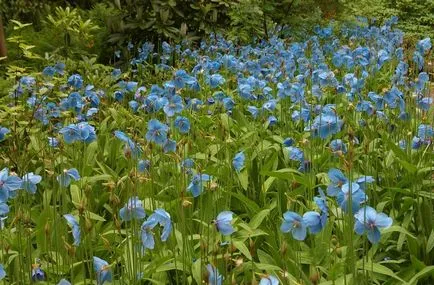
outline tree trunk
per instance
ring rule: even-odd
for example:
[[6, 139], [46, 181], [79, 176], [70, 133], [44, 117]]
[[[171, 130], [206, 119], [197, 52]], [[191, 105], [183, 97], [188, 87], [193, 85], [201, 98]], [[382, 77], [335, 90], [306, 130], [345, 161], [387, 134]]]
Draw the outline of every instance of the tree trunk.
[[0, 16], [0, 57], [6, 57], [7, 55], [6, 43], [5, 39], [4, 30], [2, 20], [1, 14]]

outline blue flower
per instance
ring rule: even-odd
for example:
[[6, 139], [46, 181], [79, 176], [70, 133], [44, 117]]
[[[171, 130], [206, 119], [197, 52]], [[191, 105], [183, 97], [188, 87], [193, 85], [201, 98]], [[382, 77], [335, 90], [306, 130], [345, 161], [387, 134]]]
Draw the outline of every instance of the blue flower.
[[58, 132], [61, 134], [62, 134], [65, 141], [65, 143], [70, 144], [78, 140], [80, 140], [80, 132], [78, 128], [75, 124], [71, 124], [63, 128]]
[[108, 262], [98, 257], [94, 256], [93, 259], [93, 264], [94, 270], [96, 274], [97, 279], [97, 283], [98, 285], [102, 285], [106, 282], [111, 282], [112, 280], [112, 273], [109, 266]]
[[40, 175], [34, 175], [33, 172], [30, 172], [23, 176], [22, 180], [22, 184], [21, 188], [27, 191], [32, 194], [35, 194], [37, 189], [37, 184], [41, 182], [42, 178]]
[[193, 176], [192, 180], [187, 188], [187, 191], [192, 193], [193, 197], [197, 197], [202, 193], [203, 189], [203, 182], [207, 182], [211, 180], [213, 178], [207, 174], [197, 174]]
[[431, 125], [424, 124], [420, 124], [418, 127], [418, 137], [422, 139], [423, 140], [428, 140], [429, 138], [433, 138], [434, 133], [433, 128]]
[[61, 279], [57, 285], [71, 285], [71, 284], [68, 280], [64, 279]]
[[301, 216], [296, 213], [291, 211], [287, 211], [287, 212], [283, 214], [284, 221], [282, 223], [280, 228], [283, 233], [287, 233], [291, 232], [292, 235], [294, 239], [301, 241], [305, 239], [306, 237], [306, 230], [307, 226], [305, 222]]
[[327, 222], [328, 217], [328, 213], [329, 209], [327, 204], [327, 200], [326, 196], [324, 192], [320, 187], [319, 190], [320, 196], [318, 196], [314, 197], [314, 201], [317, 205], [321, 212], [321, 222], [323, 228]]
[[78, 181], [80, 178], [80, 176], [77, 169], [73, 168], [72, 168], [68, 170], [65, 169], [61, 175], [57, 176], [57, 180], [60, 184], [62, 187], [66, 187], [70, 185], [71, 181], [71, 179], [75, 181]]
[[267, 118], [267, 123], [269, 127], [271, 127], [275, 125], [276, 123], [277, 125], [278, 119], [274, 116], [272, 115]]
[[78, 74], [74, 74], [69, 77], [67, 82], [69, 86], [70, 86], [76, 89], [80, 89], [81, 88], [83, 84], [83, 80], [81, 76]]
[[72, 233], [74, 240], [73, 246], [77, 246], [80, 244], [81, 238], [81, 233], [79, 224], [78, 220], [72, 215], [70, 214], [66, 214], [63, 216], [67, 221], [72, 230]]
[[149, 218], [149, 220], [155, 221], [157, 223], [164, 228], [161, 235], [161, 239], [164, 243], [168, 238], [172, 230], [172, 225], [171, 218], [168, 212], [161, 208], [157, 208], [154, 212]]
[[21, 189], [22, 185], [22, 179], [17, 176], [13, 175], [9, 176], [9, 172], [8, 168], [5, 168], [0, 171], [0, 203], [8, 202], [7, 201], [10, 196], [15, 196], [14, 193], [16, 190]]
[[261, 278], [259, 285], [279, 285], [279, 281], [275, 276], [269, 275], [268, 276]]
[[289, 138], [285, 138], [283, 142], [283, 145], [286, 147], [290, 147], [294, 144], [295, 140], [292, 138], [288, 137]]
[[0, 127], [0, 142], [4, 140], [6, 133], [7, 135], [10, 131], [10, 130], [4, 127]]
[[186, 71], [181, 69], [182, 70], [177, 70], [175, 73], [174, 79], [173, 81], [176, 88], [181, 89], [179, 88], [184, 88], [185, 84], [191, 86], [198, 82], [197, 81], [195, 77], [188, 75]]
[[167, 135], [169, 128], [168, 126], [155, 119], [151, 119], [148, 123], [148, 130], [145, 137], [148, 141], [153, 142], [154, 142], [159, 145], [163, 145], [166, 143], [167, 139]]
[[247, 109], [250, 114], [251, 114], [254, 119], [256, 119], [260, 113], [261, 110], [259, 109], [255, 106], [248, 106]]
[[288, 150], [289, 157], [290, 159], [295, 161], [302, 162], [304, 161], [304, 153], [301, 149], [296, 147], [290, 146], [291, 147], [286, 147], [287, 152]]
[[217, 229], [222, 235], [226, 236], [230, 235], [235, 231], [233, 227], [232, 226], [233, 212], [229, 211], [224, 211], [220, 213], [219, 213], [215, 221], [215, 224]]
[[210, 264], [207, 265], [208, 277], [208, 284], [211, 285], [221, 285], [223, 280], [223, 276], [221, 275], [216, 267]]
[[0, 280], [3, 280], [6, 276], [6, 272], [3, 265], [4, 264], [0, 264]]
[[180, 133], [184, 134], [189, 132], [190, 128], [190, 122], [187, 117], [177, 116], [175, 120], [174, 125], [179, 131]]
[[153, 249], [155, 245], [155, 242], [152, 230], [158, 224], [163, 227], [161, 238], [163, 242], [167, 240], [171, 232], [172, 228], [171, 218], [169, 214], [163, 209], [159, 208], [154, 211], [142, 225], [141, 228], [141, 237], [142, 245], [144, 249]]
[[243, 152], [241, 151], [242, 152], [238, 152], [233, 159], [232, 163], [234, 168], [235, 168], [236, 172], [238, 172], [239, 173], [244, 166], [245, 160], [245, 156]]
[[[4, 202], [0, 202], [0, 216], [6, 216], [9, 212], [10, 210], [8, 205]], [[0, 223], [0, 229], [4, 228], [3, 227]], [[0, 217], [0, 219], [4, 219], [2, 218]], [[3, 222], [2, 220], [1, 222]]]
[[120, 209], [119, 214], [120, 217], [122, 221], [129, 221], [133, 219], [141, 220], [141, 219], [145, 218], [146, 214], [141, 200], [136, 196], [130, 198], [123, 208]]
[[42, 73], [44, 73], [42, 74], [49, 77], [53, 77], [56, 72], [56, 69], [55, 68], [51, 66], [48, 66], [44, 68]]
[[392, 225], [393, 221], [392, 219], [383, 213], [377, 213], [376, 210], [369, 206], [365, 206], [358, 211], [354, 216], [356, 221], [355, 222], [354, 230], [359, 236], [367, 232], [367, 236], [369, 241], [374, 244], [378, 243], [381, 237], [380, 229], [384, 228], [388, 228]]
[[141, 240], [143, 249], [154, 249], [155, 244], [154, 235], [152, 231], [152, 230], [157, 224], [157, 220], [148, 218], [148, 220], [144, 221], [142, 225], [141, 226]]
[[342, 185], [343, 185], [348, 182], [348, 180], [345, 176], [339, 169], [334, 169], [334, 168], [329, 170], [328, 175], [331, 181], [327, 188], [327, 194], [332, 197], [337, 196], [337, 195], [341, 189]]
[[174, 116], [176, 113], [180, 113], [184, 108], [183, 101], [182, 103], [182, 98], [178, 95], [174, 95], [168, 99], [168, 101], [164, 107], [163, 108], [164, 111], [167, 116], [170, 117]]
[[163, 146], [163, 152], [166, 153], [172, 152], [176, 152], [176, 148], [177, 144], [175, 140], [167, 139]]
[[137, 170], [140, 173], [146, 172], [144, 171], [148, 172], [150, 168], [150, 161], [148, 160], [140, 160], [138, 161]]
[[121, 131], [118, 130], [114, 132], [115, 136], [122, 141], [127, 143], [128, 147], [128, 153], [130, 150], [134, 158], [136, 158], [141, 154], [141, 150], [139, 146], [140, 145], [138, 145], [124, 133]]
[[347, 147], [345, 143], [340, 139], [335, 139], [330, 142], [330, 148], [334, 153], [341, 152], [344, 154], [348, 153], [347, 152]]
[[48, 140], [49, 146], [54, 148], [58, 146], [59, 142], [57, 139], [58, 138], [52, 137], [48, 137]]
[[39, 264], [33, 264], [32, 267], [32, 281], [36, 282], [40, 281], [44, 281], [46, 278], [45, 272], [41, 269]]
[[[357, 212], [360, 208], [361, 203], [365, 202], [367, 200], [367, 196], [366, 195], [357, 183], [345, 183], [342, 187], [341, 191], [339, 192], [338, 193], [336, 198], [339, 205], [341, 209], [345, 212], [349, 212], [350, 208], [350, 206], [353, 212]], [[349, 205], [350, 199], [351, 196], [351, 205]]]
[[228, 111], [232, 110], [235, 105], [235, 104], [234, 100], [230, 97], [227, 97], [222, 99], [223, 105], [226, 111]]
[[322, 224], [321, 216], [318, 212], [312, 211], [307, 211], [303, 216], [303, 220], [310, 231], [310, 233], [315, 234], [321, 231], [323, 227], [323, 222]]
[[432, 46], [431, 41], [429, 37], [428, 37], [421, 40], [417, 43], [416, 48], [421, 54], [423, 54], [427, 52], [431, 49]]
[[330, 112], [326, 112], [328, 113], [323, 113], [317, 116], [314, 120], [312, 124], [311, 128], [307, 128], [306, 130], [310, 130], [313, 131], [313, 135], [318, 136], [323, 139], [333, 134], [337, 134], [340, 130], [344, 122], [335, 115]]
[[217, 73], [207, 77], [207, 82], [210, 86], [211, 88], [215, 88], [225, 83], [225, 81], [224, 77]]

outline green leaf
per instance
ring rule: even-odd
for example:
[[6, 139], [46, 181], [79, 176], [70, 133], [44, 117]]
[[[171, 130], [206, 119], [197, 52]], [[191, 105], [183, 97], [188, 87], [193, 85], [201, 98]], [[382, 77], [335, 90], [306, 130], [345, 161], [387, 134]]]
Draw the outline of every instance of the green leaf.
[[270, 214], [270, 210], [268, 209], [266, 209], [261, 211], [252, 218], [249, 223], [249, 227], [253, 229], [254, 229], [258, 228], [265, 218]]
[[432, 230], [427, 242], [426, 249], [426, 254], [429, 254], [434, 247], [434, 230]]
[[359, 269], [363, 269], [369, 271], [371, 271], [375, 273], [382, 274], [393, 278], [400, 281], [403, 284], [407, 283], [406, 282], [398, 276], [390, 269], [389, 268], [378, 263], [372, 263], [372, 261], [370, 262], [368, 262], [363, 265], [361, 262], [358, 262], [358, 267]]
[[244, 255], [247, 259], [252, 260], [252, 257], [249, 250], [246, 245], [245, 245], [243, 241], [233, 241], [233, 245]]
[[434, 265], [430, 266], [428, 266], [423, 269], [413, 276], [407, 284], [410, 285], [417, 284], [418, 281], [423, 278], [427, 275], [432, 274], [434, 274]]

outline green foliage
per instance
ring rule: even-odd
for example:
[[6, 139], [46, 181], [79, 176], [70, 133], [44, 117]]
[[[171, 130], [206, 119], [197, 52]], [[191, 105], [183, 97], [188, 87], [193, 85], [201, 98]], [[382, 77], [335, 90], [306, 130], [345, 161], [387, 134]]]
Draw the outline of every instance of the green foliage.
[[351, 15], [362, 16], [370, 18], [374, 18], [381, 22], [383, 22], [393, 16], [398, 16], [399, 20], [398, 27], [404, 31], [409, 40], [414, 41], [424, 36], [434, 37], [434, 33], [432, 28], [432, 24], [434, 20], [434, 0], [362, 0], [360, 1], [348, 1], [346, 4], [349, 10], [347, 15]]
[[71, 9], [68, 7], [65, 8], [57, 7], [54, 15], [48, 15], [46, 25], [50, 26], [50, 30], [53, 34], [57, 42], [63, 42], [63, 44], [58, 46], [54, 53], [60, 52], [62, 55], [67, 56], [71, 53], [82, 53], [86, 46], [89, 48], [93, 46], [94, 42], [94, 34], [100, 28], [95, 24], [93, 23], [91, 19], [83, 20], [77, 9]]

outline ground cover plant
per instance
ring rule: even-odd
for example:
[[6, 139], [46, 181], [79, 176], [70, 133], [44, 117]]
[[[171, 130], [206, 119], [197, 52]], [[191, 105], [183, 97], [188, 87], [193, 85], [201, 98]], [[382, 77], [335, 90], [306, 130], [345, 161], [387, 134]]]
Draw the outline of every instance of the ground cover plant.
[[433, 114], [427, 67], [432, 47], [430, 38], [421, 39], [414, 48], [403, 49], [403, 32], [394, 28], [396, 17], [381, 26], [370, 25], [362, 18], [357, 24], [320, 26], [303, 42], [293, 42], [284, 37], [280, 26], [268, 31], [269, 40], [258, 40], [248, 45], [238, 45], [214, 33], [197, 47], [185, 41], [178, 45], [165, 43], [159, 48], [147, 42], [118, 51], [113, 55], [115, 67], [99, 65], [92, 61], [54, 61], [39, 72], [29, 74], [17, 67], [8, 69], [11, 88], [0, 104], [0, 147], [1, 167], [0, 176], [1, 254], [0, 279], [6, 284], [215, 284], [430, 284], [434, 281], [433, 178]]

